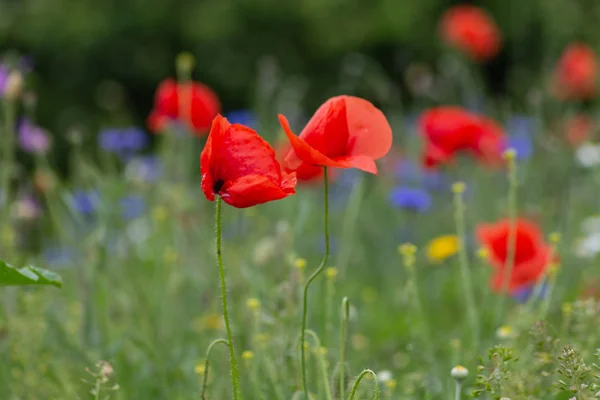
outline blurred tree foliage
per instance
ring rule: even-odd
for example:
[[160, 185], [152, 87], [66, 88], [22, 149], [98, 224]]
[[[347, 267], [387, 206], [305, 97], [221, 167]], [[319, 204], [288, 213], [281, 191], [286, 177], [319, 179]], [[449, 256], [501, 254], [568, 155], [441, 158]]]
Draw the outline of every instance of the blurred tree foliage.
[[[32, 56], [36, 68], [35, 86], [39, 96], [38, 114], [40, 121], [55, 132], [63, 132], [75, 125], [95, 129], [104, 121], [111, 123], [142, 122], [151, 105], [153, 92], [157, 82], [174, 73], [173, 61], [179, 52], [189, 50], [197, 57], [198, 65], [194, 77], [214, 87], [221, 96], [226, 109], [246, 107], [254, 102], [260, 58], [268, 54], [277, 60], [282, 75], [306, 77], [308, 100], [315, 103], [337, 89], [341, 63], [348, 53], [363, 53], [378, 63], [391, 82], [401, 83], [403, 71], [411, 61], [423, 61], [434, 65], [442, 48], [437, 37], [437, 21], [443, 10], [457, 2], [449, 0], [119, 0], [0, 0], [0, 43], [3, 49], [13, 49]], [[485, 67], [485, 75], [494, 90], [520, 96], [529, 82], [539, 80], [540, 69], [550, 67], [566, 43], [573, 40], [584, 40], [595, 46], [600, 41], [600, 2], [596, 0], [486, 0], [477, 3], [490, 11], [503, 32], [505, 45], [502, 55]]]

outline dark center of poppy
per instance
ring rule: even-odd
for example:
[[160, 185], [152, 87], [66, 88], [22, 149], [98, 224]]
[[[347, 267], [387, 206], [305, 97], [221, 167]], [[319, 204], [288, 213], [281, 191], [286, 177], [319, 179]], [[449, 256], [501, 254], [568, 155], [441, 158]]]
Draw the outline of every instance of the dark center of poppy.
[[213, 187], [213, 192], [218, 194], [224, 185], [225, 183], [226, 182], [220, 179], [216, 181], [215, 180]]

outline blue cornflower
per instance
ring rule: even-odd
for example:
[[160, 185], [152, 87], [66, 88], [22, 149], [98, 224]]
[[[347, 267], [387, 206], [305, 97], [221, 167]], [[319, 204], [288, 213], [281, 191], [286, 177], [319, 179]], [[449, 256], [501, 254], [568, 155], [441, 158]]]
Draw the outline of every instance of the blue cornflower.
[[[532, 285], [519, 289], [511, 293], [511, 297], [513, 297], [517, 302], [522, 303], [526, 303], [534, 293], [536, 285]], [[547, 295], [549, 290], [549, 286], [547, 282], [544, 282], [538, 290], [537, 299], [543, 299]]]
[[89, 216], [95, 213], [100, 203], [100, 196], [97, 190], [77, 190], [72, 193], [70, 201], [71, 207], [78, 212], [83, 215]]
[[409, 187], [401, 186], [393, 189], [389, 196], [389, 202], [395, 207], [420, 212], [425, 212], [432, 206], [432, 199], [429, 193], [421, 189]]
[[231, 124], [241, 124], [257, 130], [258, 123], [258, 119], [253, 111], [244, 109], [239, 109], [241, 110], [236, 110], [228, 112], [225, 116]]
[[127, 128], [121, 131], [122, 139], [122, 150], [125, 151], [136, 152], [144, 149], [148, 144], [148, 138], [146, 134], [142, 129], [135, 127], [130, 127], [132, 128]]
[[515, 150], [516, 154], [518, 160], [524, 160], [529, 158], [533, 155], [534, 147], [532, 139], [527, 135], [520, 134], [518, 135], [513, 135], [508, 137], [507, 148], [511, 148]]
[[144, 149], [148, 144], [149, 140], [145, 132], [138, 128], [133, 127], [122, 129], [112, 128], [101, 131], [98, 137], [98, 145], [105, 151], [118, 154], [122, 156], [126, 156]]
[[133, 195], [124, 198], [119, 201], [121, 212], [122, 217], [127, 220], [135, 219], [141, 216], [145, 213], [146, 209], [146, 204], [144, 199], [140, 196]]

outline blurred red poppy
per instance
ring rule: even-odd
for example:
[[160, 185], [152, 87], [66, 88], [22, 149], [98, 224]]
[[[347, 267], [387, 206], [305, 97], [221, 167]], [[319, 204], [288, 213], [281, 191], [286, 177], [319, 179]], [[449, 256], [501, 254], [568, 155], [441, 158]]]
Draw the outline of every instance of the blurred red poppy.
[[267, 202], [281, 199], [295, 193], [296, 177], [294, 173], [289, 174], [282, 171], [279, 163], [271, 146], [253, 130], [243, 125], [237, 124], [230, 124], [222, 115], [217, 115], [213, 122], [208, 139], [201, 155], [202, 190], [209, 201], [214, 201], [216, 195], [220, 196], [228, 204], [238, 208], [244, 208]]
[[456, 48], [464, 52], [476, 61], [486, 61], [496, 56], [500, 49], [501, 45], [501, 36], [498, 28], [490, 15], [482, 9], [471, 5], [459, 5], [451, 8], [442, 15], [439, 28], [442, 39], [451, 46]]
[[[543, 275], [551, 263], [553, 256], [551, 246], [545, 243], [542, 232], [534, 222], [523, 219], [516, 219], [515, 224], [516, 231], [512, 272], [508, 280], [508, 287], [509, 293], [536, 283]], [[483, 224], [478, 226], [476, 232], [477, 239], [489, 253], [489, 260], [495, 271], [490, 283], [493, 290], [499, 292], [503, 291], [505, 268], [512, 268], [507, 264], [509, 235], [511, 231], [511, 220], [505, 219], [492, 224]]]
[[318, 109], [298, 137], [292, 131], [287, 120], [283, 115], [279, 115], [280, 122], [291, 144], [292, 148], [284, 158], [284, 165], [287, 170], [295, 171], [300, 168], [319, 166], [324, 167], [351, 168], [357, 168], [370, 173], [377, 174], [376, 160], [385, 156], [392, 146], [392, 130], [384, 114], [372, 104], [366, 100], [356, 97], [346, 95], [334, 97], [328, 100]]
[[179, 83], [172, 79], [167, 79], [160, 84], [155, 95], [155, 102], [154, 107], [147, 121], [149, 129], [155, 133], [159, 133], [163, 131], [171, 121], [178, 120], [184, 123], [196, 136], [205, 136], [207, 133], [212, 121], [220, 110], [220, 103], [216, 94], [208, 87], [197, 82]]
[[442, 164], [451, 162], [457, 153], [465, 151], [472, 154], [485, 164], [492, 165], [500, 163], [502, 153], [505, 147], [505, 136], [501, 127], [494, 121], [488, 118], [474, 114], [460, 107], [454, 106], [442, 106], [426, 110], [421, 116], [419, 122], [419, 129], [425, 140], [425, 146], [423, 160], [425, 166], [431, 168]]
[[[315, 166], [304, 163], [295, 170], [286, 170], [288, 173], [295, 172], [298, 183], [311, 184], [315, 184], [322, 183], [322, 180], [324, 173], [322, 166]], [[285, 140], [285, 142], [280, 145], [276, 151], [279, 160], [283, 161], [283, 158], [290, 152], [292, 148], [289, 141]], [[333, 169], [332, 171], [328, 171], [328, 177], [330, 182], [334, 181], [337, 175]]]
[[575, 43], [567, 47], [560, 58], [554, 71], [552, 83], [552, 91], [556, 97], [562, 100], [583, 100], [591, 98], [595, 96], [597, 91], [597, 78], [598, 62], [594, 50], [585, 44]]
[[564, 127], [566, 134], [567, 141], [573, 146], [577, 146], [589, 139], [592, 133], [595, 128], [595, 124], [592, 118], [584, 114], [579, 114], [567, 120]]

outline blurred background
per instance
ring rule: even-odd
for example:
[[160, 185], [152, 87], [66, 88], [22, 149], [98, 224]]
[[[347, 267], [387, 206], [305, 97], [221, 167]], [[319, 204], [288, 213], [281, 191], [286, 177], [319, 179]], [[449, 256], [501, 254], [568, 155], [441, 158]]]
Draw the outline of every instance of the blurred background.
[[[366, 68], [365, 81], [354, 92], [372, 99], [411, 101], [411, 91], [406, 89], [407, 73], [444, 67], [437, 26], [442, 11], [458, 2], [447, 0], [372, 0], [368, 1], [314, 0], [283, 1], [275, 0], [132, 0], [128, 1], [60, 0], [2, 0], [0, 4], [0, 47], [24, 54], [35, 69], [34, 82], [39, 101], [37, 116], [39, 124], [59, 135], [75, 127], [92, 133], [106, 124], [142, 124], [151, 107], [156, 83], [175, 73], [173, 59], [182, 51], [190, 51], [198, 58], [194, 78], [211, 86], [219, 95], [225, 110], [249, 108], [263, 89], [260, 79], [275, 82], [285, 80], [296, 88], [310, 110], [331, 94], [339, 93], [346, 75]], [[490, 0], [475, 2], [493, 15], [503, 34], [503, 46], [500, 54], [482, 67], [482, 73], [489, 89], [499, 96], [510, 96], [513, 105], [524, 99], [533, 81], [542, 84], [539, 72], [554, 61], [568, 42], [579, 39], [593, 46], [600, 42], [600, 3], [594, 0]]]

